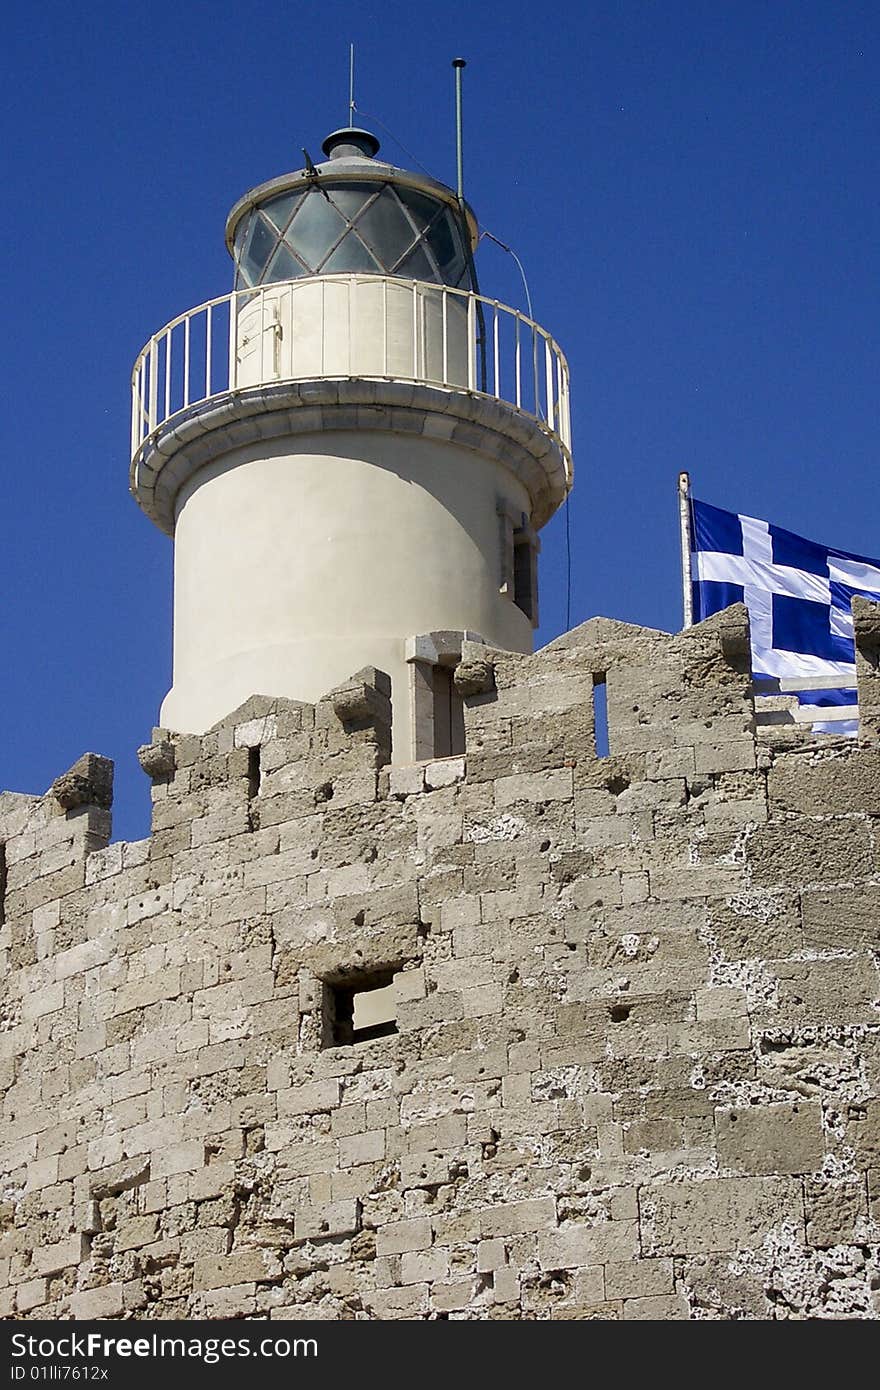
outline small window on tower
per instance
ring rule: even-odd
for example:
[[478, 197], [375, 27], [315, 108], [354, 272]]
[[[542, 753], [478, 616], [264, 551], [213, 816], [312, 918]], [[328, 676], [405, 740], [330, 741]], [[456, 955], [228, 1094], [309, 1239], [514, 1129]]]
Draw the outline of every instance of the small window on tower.
[[507, 499], [499, 498], [497, 506], [500, 528], [500, 592], [507, 595], [530, 620], [533, 628], [538, 626], [537, 558], [540, 547], [540, 541], [526, 514], [515, 511]]
[[537, 626], [537, 576], [536, 551], [531, 531], [517, 530], [514, 534], [514, 602], [532, 622], [533, 626]]

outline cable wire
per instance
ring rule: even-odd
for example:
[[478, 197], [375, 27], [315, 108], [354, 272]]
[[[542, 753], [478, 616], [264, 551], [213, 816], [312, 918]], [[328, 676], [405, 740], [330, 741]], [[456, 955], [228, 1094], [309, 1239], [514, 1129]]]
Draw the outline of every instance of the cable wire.
[[430, 178], [435, 178], [416, 157], [399, 139], [381, 119], [364, 111], [352, 102], [352, 111], [357, 111], [359, 116], [369, 121], [373, 121], [381, 127], [385, 133], [394, 141], [407, 157], [424, 173]]

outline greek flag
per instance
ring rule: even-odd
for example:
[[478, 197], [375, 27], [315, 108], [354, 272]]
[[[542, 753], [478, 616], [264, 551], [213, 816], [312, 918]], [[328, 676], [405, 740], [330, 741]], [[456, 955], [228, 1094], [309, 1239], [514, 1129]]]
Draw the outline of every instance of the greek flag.
[[757, 693], [795, 693], [799, 703], [798, 722], [812, 722], [816, 732], [856, 733], [858, 712], [855, 679], [855, 652], [851, 600], [857, 594], [880, 601], [880, 562], [816, 543], [761, 520], [731, 513], [690, 498], [693, 616], [695, 623], [736, 602], [744, 602], [749, 612], [753, 671]]

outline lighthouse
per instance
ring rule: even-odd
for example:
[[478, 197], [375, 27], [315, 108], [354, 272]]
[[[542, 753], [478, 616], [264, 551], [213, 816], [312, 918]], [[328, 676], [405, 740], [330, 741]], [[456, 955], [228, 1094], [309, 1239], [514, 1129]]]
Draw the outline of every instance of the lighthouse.
[[473, 262], [480, 232], [472, 209], [456, 192], [431, 178], [384, 163], [372, 133], [347, 127], [324, 139], [325, 160], [259, 185], [233, 205], [225, 238], [235, 267], [233, 291], [183, 313], [150, 336], [133, 370], [131, 491], [142, 509], [174, 542], [173, 684], [161, 707], [160, 723], [177, 732], [202, 733], [253, 694], [314, 701], [367, 665], [391, 678], [394, 762], [453, 754], [463, 747], [462, 709], [451, 676], [467, 637], [515, 652], [531, 652], [538, 618], [537, 560], [540, 530], [565, 499], [572, 483], [568, 366], [553, 337], [524, 313], [479, 293]]

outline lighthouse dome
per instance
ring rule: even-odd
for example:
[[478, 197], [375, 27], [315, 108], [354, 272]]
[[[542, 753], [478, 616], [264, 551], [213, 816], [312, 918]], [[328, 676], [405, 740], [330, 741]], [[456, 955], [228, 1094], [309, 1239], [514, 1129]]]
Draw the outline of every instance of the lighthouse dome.
[[319, 275], [363, 273], [412, 279], [473, 290], [472, 255], [477, 239], [477, 222], [467, 205], [462, 208], [453, 190], [425, 175], [410, 172], [376, 159], [380, 142], [367, 131], [351, 128], [334, 131], [323, 143], [326, 161], [275, 179], [250, 191], [234, 206], [227, 221], [226, 242], [235, 263], [236, 289]]

